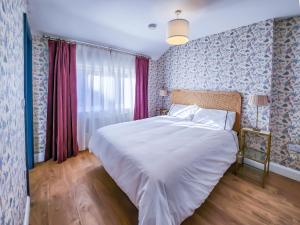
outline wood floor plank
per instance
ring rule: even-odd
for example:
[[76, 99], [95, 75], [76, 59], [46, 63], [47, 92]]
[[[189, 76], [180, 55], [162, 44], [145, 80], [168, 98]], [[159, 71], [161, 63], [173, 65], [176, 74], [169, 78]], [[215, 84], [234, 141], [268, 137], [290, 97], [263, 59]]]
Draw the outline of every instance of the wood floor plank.
[[213, 225], [209, 222], [211, 221], [205, 220], [207, 219], [202, 216], [204, 215], [195, 214], [194, 215], [185, 220], [182, 225], [192, 225], [196, 224], [207, 225]]
[[208, 223], [212, 225], [216, 225], [220, 224], [220, 221], [223, 221], [224, 224], [229, 225], [237, 225], [241, 224], [237, 222], [233, 217], [228, 214], [224, 213], [224, 208], [223, 206], [219, 204], [216, 206], [211, 203], [212, 202], [206, 201], [202, 204], [202, 206], [198, 208], [194, 214], [195, 215], [202, 215], [210, 222]]
[[86, 180], [82, 180], [77, 186], [76, 191], [75, 203], [78, 208], [81, 220], [83, 225], [94, 225], [98, 224], [101, 225], [110, 224], [112, 225], [119, 224], [117, 218], [112, 212], [112, 211], [107, 205], [103, 198], [99, 197], [96, 190], [91, 182], [83, 182]]
[[[37, 165], [30, 173], [31, 204], [30, 225], [36, 225], [138, 225], [138, 211], [128, 198], [107, 173], [95, 155], [85, 151], [61, 164], [51, 161]], [[182, 225], [275, 225], [300, 225], [300, 183], [278, 175], [270, 173], [266, 181], [266, 187], [262, 188], [258, 185], [227, 172], [203, 204], [197, 209], [193, 215], [185, 220]]]
[[[246, 197], [248, 203], [256, 204], [256, 209], [262, 211], [272, 213], [278, 212], [275, 218], [281, 217], [284, 218], [285, 222], [282, 222], [289, 224], [289, 220], [296, 220], [300, 225], [300, 211], [298, 207], [290, 201], [282, 194], [278, 194], [279, 190], [273, 191], [271, 192], [264, 188], [256, 187], [252, 184], [246, 183], [242, 180], [238, 182], [236, 182], [233, 175], [228, 175], [226, 179], [222, 179], [221, 182], [225, 185], [221, 187], [226, 187], [231, 190], [232, 189], [237, 193], [239, 193]], [[276, 196], [276, 201], [273, 201], [273, 196]], [[278, 193], [276, 194], [273, 193]]]
[[65, 179], [65, 173], [68, 172], [64, 170], [65, 168], [63, 164], [56, 164], [51, 167], [49, 171], [50, 175], [49, 184], [48, 217], [49, 225], [67, 224], [74, 225], [81, 225], [81, 223], [76, 206], [75, 207], [74, 201], [75, 197], [74, 196], [75, 193], [72, 186], [68, 184]]
[[[235, 212], [240, 212], [247, 213], [250, 217], [251, 220], [245, 224], [275, 224], [289, 224], [288, 221], [284, 221], [285, 214], [278, 209], [276, 204], [271, 204], [267, 200], [268, 196], [261, 196], [263, 199], [259, 199], [255, 194], [251, 195], [246, 194], [236, 190], [230, 186], [224, 183], [222, 186], [222, 190], [220, 190], [220, 186], [217, 188], [216, 195], [220, 194], [224, 195], [225, 192], [227, 194], [223, 197], [231, 199], [230, 203], [227, 203], [227, 207], [231, 205], [229, 204], [233, 204], [232, 207], [228, 207], [228, 209], [232, 208], [238, 204], [239, 208], [236, 208]], [[280, 214], [275, 214], [276, 211]], [[255, 219], [255, 222], [252, 220]], [[248, 220], [244, 220], [245, 222]], [[255, 192], [256, 193], [259, 191]]]
[[48, 182], [41, 182], [40, 184], [35, 186], [35, 188], [31, 190], [31, 205], [30, 224], [33, 225], [39, 225], [41, 224], [48, 225], [48, 203], [49, 187]]
[[[95, 189], [99, 198], [101, 198], [105, 203], [106, 207], [110, 209], [110, 213], [113, 213], [118, 220], [118, 224], [126, 225], [137, 224], [137, 210], [130, 201], [117, 186], [111, 179], [105, 171], [103, 167], [101, 167], [102, 172], [104, 173], [107, 180], [110, 180], [110, 182], [103, 182], [103, 180], [96, 177], [94, 178], [92, 182]], [[129, 217], [126, 215], [135, 215], [135, 217]], [[100, 174], [102, 173], [98, 171], [96, 171]]]

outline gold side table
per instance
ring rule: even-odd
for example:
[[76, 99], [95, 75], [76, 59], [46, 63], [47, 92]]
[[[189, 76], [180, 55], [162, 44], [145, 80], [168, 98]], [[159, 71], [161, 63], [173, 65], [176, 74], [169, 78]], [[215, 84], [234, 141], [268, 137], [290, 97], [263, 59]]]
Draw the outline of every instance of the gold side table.
[[[237, 155], [236, 170], [235, 172], [238, 173], [239, 171], [239, 164], [244, 167], [244, 159], [246, 158], [262, 164], [264, 169], [262, 174], [261, 183], [262, 187], [264, 187], [265, 183], [265, 178], [266, 176], [269, 172], [270, 161], [271, 141], [271, 132], [267, 131], [258, 130], [251, 128], [243, 128], [241, 129], [240, 138], [240, 149]], [[246, 144], [246, 139], [245, 137], [246, 133], [254, 134], [255, 135], [264, 137], [266, 140], [265, 150], [256, 149], [252, 147], [248, 147]]]

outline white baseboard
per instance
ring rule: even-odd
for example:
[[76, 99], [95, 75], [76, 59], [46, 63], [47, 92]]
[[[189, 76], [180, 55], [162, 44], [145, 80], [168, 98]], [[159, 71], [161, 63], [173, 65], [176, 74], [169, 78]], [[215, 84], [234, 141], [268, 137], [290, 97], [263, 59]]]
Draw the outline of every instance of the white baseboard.
[[44, 162], [44, 159], [45, 155], [44, 154], [46, 153], [41, 152], [39, 153], [34, 153], [34, 161], [35, 163]]
[[26, 202], [25, 214], [24, 218], [23, 225], [29, 225], [30, 210], [30, 197], [28, 196], [27, 195]]
[[[276, 163], [270, 162], [270, 171], [275, 173], [289, 178], [300, 182], [300, 171], [286, 167]], [[249, 159], [245, 159], [245, 163], [259, 169], [263, 169], [263, 164], [257, 162]]]

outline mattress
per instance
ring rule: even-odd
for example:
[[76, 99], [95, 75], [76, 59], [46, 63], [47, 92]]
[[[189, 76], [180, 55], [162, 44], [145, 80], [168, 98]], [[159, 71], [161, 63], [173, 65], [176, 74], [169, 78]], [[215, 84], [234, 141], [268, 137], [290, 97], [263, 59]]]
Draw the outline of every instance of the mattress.
[[107, 126], [100, 129], [93, 135], [89, 143], [89, 148], [101, 161], [106, 170], [139, 210], [139, 225], [178, 225], [189, 216], [203, 203], [225, 172], [235, 160], [238, 149], [237, 135], [234, 131], [222, 130], [217, 130], [202, 126], [193, 122], [167, 116], [160, 116], [146, 119]]

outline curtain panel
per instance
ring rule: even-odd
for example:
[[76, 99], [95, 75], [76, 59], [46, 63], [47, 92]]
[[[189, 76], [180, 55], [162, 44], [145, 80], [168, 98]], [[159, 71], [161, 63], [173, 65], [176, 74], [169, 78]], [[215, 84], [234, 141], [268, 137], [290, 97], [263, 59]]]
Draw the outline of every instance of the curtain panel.
[[136, 88], [135, 99], [134, 118], [135, 120], [147, 118], [148, 116], [148, 75], [149, 63], [149, 59], [144, 57], [136, 57], [135, 61], [136, 71]]
[[113, 51], [109, 51], [98, 48], [81, 45], [77, 45], [77, 76], [78, 114], [77, 127], [79, 150], [88, 149], [88, 143], [91, 136], [96, 130], [104, 126], [111, 124], [133, 120], [134, 103], [135, 95], [135, 58], [134, 56]]
[[52, 158], [60, 163], [72, 156], [77, 155], [78, 151], [77, 136], [77, 102], [76, 79], [76, 44], [67, 43], [63, 41], [48, 40], [49, 54], [49, 66], [48, 89], [47, 118], [47, 134], [46, 139], [45, 160], [48, 160]]

